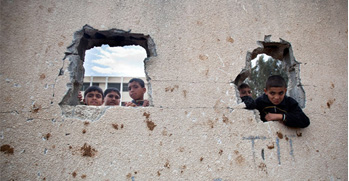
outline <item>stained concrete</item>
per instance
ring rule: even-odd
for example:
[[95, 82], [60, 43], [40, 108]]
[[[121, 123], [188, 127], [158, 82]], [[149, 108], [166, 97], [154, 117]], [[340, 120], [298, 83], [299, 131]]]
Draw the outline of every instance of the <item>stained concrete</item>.
[[[348, 8], [347, 1], [262, 1], [106, 1], [101, 2], [93, 1], [20, 1], [2, 0], [1, 5], [1, 44], [0, 89], [2, 93], [0, 117], [0, 180], [289, 180], [347, 180], [348, 106], [347, 73]], [[98, 30], [118, 29], [151, 36], [156, 46], [156, 55], [148, 58], [145, 68], [151, 84], [152, 107], [147, 108], [64, 106], [59, 105], [68, 91], [71, 80], [68, 59], [63, 60], [68, 47], [72, 44], [74, 34], [87, 24]], [[310, 117], [311, 125], [304, 129], [288, 128], [278, 122], [262, 123], [258, 117], [258, 111], [245, 110], [237, 95], [235, 85], [231, 83], [245, 66], [246, 54], [259, 47], [256, 41], [263, 41], [265, 35], [272, 35], [271, 41], [286, 40], [292, 44], [293, 54], [300, 63], [300, 77], [306, 96], [304, 112]]]

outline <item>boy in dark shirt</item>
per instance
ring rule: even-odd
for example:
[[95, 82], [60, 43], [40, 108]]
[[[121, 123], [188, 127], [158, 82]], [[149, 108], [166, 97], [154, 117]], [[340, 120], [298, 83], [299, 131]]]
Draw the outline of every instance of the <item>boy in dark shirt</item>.
[[250, 109], [251, 110], [256, 108], [256, 106], [255, 102], [252, 97], [252, 95], [251, 88], [246, 83], [242, 83], [242, 84], [238, 86], [238, 88], [241, 100], [245, 103], [246, 107], [246, 109]]
[[280, 121], [285, 125], [291, 127], [305, 128], [305, 127], [309, 126], [310, 122], [308, 117], [307, 117], [299, 106], [297, 101], [292, 98], [285, 95], [287, 91], [287, 86], [285, 80], [279, 75], [273, 75], [268, 78], [266, 83], [266, 87], [264, 90], [265, 94], [257, 98], [255, 102], [258, 110], [259, 110], [261, 119], [265, 122], [268, 121]]
[[141, 106], [145, 107], [149, 106], [149, 102], [148, 100], [144, 100], [144, 95], [146, 91], [145, 85], [143, 80], [138, 78], [134, 78], [130, 80], [128, 84], [128, 88], [130, 97], [133, 99], [132, 102], [130, 102], [126, 103], [126, 106], [137, 107], [137, 106]]

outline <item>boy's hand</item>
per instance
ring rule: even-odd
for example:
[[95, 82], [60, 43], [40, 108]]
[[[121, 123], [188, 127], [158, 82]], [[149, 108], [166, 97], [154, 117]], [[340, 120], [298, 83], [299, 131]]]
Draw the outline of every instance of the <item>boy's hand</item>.
[[128, 107], [137, 107], [137, 105], [131, 102], [127, 102], [125, 106]]
[[148, 100], [144, 100], [143, 107], [145, 107], [149, 106], [149, 101]]
[[81, 103], [82, 100], [82, 96], [81, 91], [79, 91], [78, 95], [78, 99]]
[[265, 117], [266, 120], [269, 121], [281, 121], [283, 117], [283, 115], [282, 114], [268, 113]]

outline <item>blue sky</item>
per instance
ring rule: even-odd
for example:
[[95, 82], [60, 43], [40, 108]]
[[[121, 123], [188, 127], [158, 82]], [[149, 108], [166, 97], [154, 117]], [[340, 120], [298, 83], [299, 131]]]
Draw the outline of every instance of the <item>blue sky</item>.
[[85, 54], [85, 60], [84, 64], [85, 72], [85, 76], [116, 76], [139, 77], [145, 77], [144, 68], [144, 64], [143, 62], [146, 57], [146, 52], [144, 48], [140, 46], [136, 46], [132, 45], [133, 46], [115, 47], [109, 47], [109, 45], [103, 45], [100, 47], [95, 47], [86, 51]]

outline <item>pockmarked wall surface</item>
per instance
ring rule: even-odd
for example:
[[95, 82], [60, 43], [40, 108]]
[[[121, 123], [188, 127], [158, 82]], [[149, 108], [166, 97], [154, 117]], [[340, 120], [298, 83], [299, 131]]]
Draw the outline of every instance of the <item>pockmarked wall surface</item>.
[[[348, 62], [348, 2], [339, 0], [327, 1], [210, 1], [156, 1], [152, 0], [121, 1], [30, 1], [2, 0], [0, 12], [1, 33], [0, 100], [0, 180], [216, 180], [348, 180], [348, 156], [348, 102], [347, 76]], [[114, 107], [91, 107], [59, 104], [69, 91], [75, 70], [69, 70], [71, 58], [64, 59], [67, 54], [74, 56], [74, 52], [67, 52], [74, 39], [74, 33], [82, 29], [85, 24], [99, 30], [117, 29], [148, 35], [154, 40], [156, 52], [145, 61], [145, 68], [151, 87], [147, 88], [151, 95], [152, 106], [144, 108]], [[300, 78], [306, 97], [304, 111], [310, 119], [310, 126], [303, 129], [289, 128], [277, 122], [262, 123], [257, 110], [246, 110], [239, 97], [236, 87], [232, 82], [245, 67], [247, 54], [260, 46], [255, 42], [264, 40], [265, 35], [271, 35], [271, 41], [278, 42], [280, 38], [292, 44], [294, 58], [300, 63]]]

